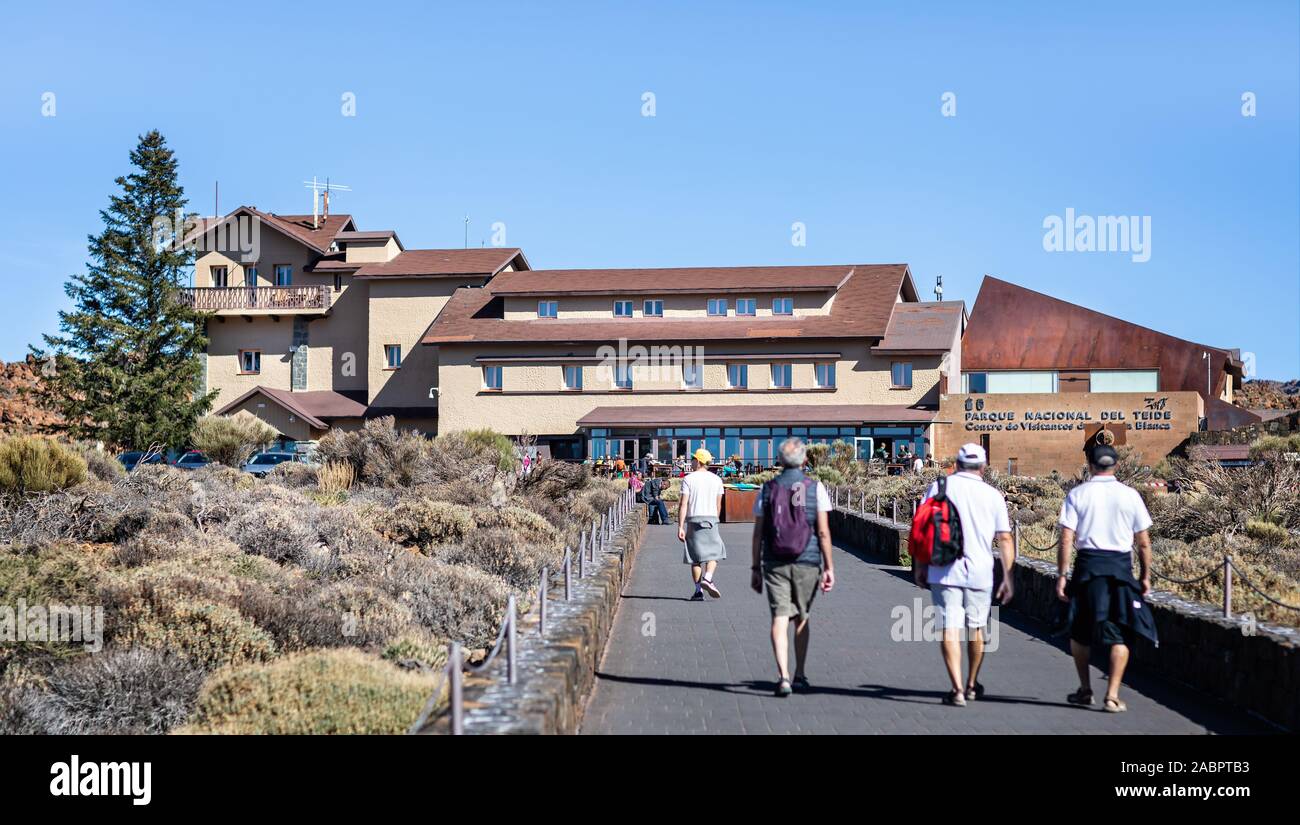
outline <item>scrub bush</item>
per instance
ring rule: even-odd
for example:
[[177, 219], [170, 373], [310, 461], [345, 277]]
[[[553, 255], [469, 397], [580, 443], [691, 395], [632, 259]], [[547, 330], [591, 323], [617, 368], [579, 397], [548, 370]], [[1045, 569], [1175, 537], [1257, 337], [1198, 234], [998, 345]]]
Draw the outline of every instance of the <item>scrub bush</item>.
[[275, 430], [251, 414], [242, 411], [231, 416], [207, 415], [200, 417], [195, 424], [191, 439], [194, 448], [203, 452], [211, 461], [230, 467], [238, 467], [245, 463], [254, 452], [267, 447], [275, 441], [277, 434]]
[[74, 450], [63, 446], [52, 440], [35, 436], [17, 436], [0, 441], [0, 493], [23, 495], [61, 490], [82, 483], [87, 477], [87, 462]]

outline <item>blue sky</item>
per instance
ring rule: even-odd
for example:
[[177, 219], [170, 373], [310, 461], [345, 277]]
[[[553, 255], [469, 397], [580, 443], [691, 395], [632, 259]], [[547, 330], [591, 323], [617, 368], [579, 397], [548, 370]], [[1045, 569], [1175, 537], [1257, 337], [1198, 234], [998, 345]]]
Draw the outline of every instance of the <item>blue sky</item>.
[[[353, 186], [333, 202], [366, 229], [396, 228], [407, 247], [461, 246], [468, 212], [471, 244], [491, 243], [491, 223], [504, 222], [507, 245], [523, 247], [534, 267], [639, 266], [908, 262], [925, 295], [942, 273], [948, 297], [973, 303], [982, 274], [988, 273], [1192, 340], [1254, 352], [1260, 377], [1300, 377], [1300, 10], [1296, 0], [1242, 3], [700, 3], [339, 3], [210, 5], [24, 4], [7, 11], [8, 40], [0, 57], [0, 251], [6, 299], [0, 303], [0, 359], [12, 360], [57, 323], [65, 278], [85, 267], [85, 243], [139, 133], [158, 127], [178, 154], [191, 207], [208, 215], [219, 179], [223, 212], [243, 202], [281, 213], [311, 211], [303, 181], [315, 175]], [[1047, 252], [1043, 221], [1068, 209], [1087, 216], [1150, 216], [1150, 260], [1138, 264], [1125, 252]], [[55, 117], [41, 116], [44, 92], [55, 92]], [[806, 247], [790, 243], [796, 220], [806, 225]], [[340, 113], [345, 92], [356, 95], [356, 117]], [[1256, 116], [1242, 117], [1244, 92], [1255, 94]], [[655, 94], [655, 117], [642, 117], [644, 92]], [[956, 95], [956, 117], [940, 110], [946, 92]]]

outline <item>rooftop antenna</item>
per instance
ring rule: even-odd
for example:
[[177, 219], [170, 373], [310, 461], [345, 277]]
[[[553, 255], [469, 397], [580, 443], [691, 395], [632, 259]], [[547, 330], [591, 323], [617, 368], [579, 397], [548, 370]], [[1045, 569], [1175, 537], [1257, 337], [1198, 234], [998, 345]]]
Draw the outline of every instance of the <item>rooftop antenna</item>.
[[936, 301], [943, 301], [943, 275], [936, 275], [936, 283], [934, 291]]
[[214, 216], [218, 217], [221, 215], [219, 207], [219, 181], [214, 181]]
[[469, 215], [467, 214], [464, 219], [465, 228], [464, 243], [464, 248], [468, 249], [468, 230], [470, 219]]
[[313, 229], [319, 228], [320, 210], [320, 194], [324, 192], [325, 206], [325, 216], [328, 217], [328, 203], [330, 191], [352, 191], [350, 186], [330, 183], [331, 182], [320, 183], [314, 175], [312, 181], [303, 181], [304, 187], [313, 190]]

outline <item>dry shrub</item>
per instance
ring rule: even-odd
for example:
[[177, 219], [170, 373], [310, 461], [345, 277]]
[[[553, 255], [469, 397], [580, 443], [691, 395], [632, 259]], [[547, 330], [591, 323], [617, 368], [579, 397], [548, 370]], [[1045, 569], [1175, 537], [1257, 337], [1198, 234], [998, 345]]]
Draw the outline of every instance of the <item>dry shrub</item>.
[[422, 548], [440, 544], [459, 542], [475, 528], [474, 512], [465, 506], [426, 499], [402, 499], [390, 512], [376, 506], [366, 512], [372, 526], [383, 535], [399, 544]]
[[384, 580], [384, 586], [403, 603], [410, 607], [421, 626], [440, 638], [460, 640], [471, 648], [489, 645], [496, 637], [511, 589], [507, 583], [499, 577], [466, 565], [450, 564], [404, 553], [394, 559]]
[[414, 612], [375, 583], [360, 581], [348, 581], [334, 583], [312, 594], [308, 606], [326, 619], [324, 629], [330, 637], [330, 644], [359, 646], [384, 645], [405, 633], [417, 630]]
[[559, 543], [559, 532], [548, 520], [533, 511], [513, 506], [498, 508], [477, 508], [472, 513], [475, 530], [499, 530], [511, 534], [517, 542], [537, 545], [554, 546]]
[[309, 558], [320, 544], [318, 532], [308, 523], [316, 508], [304, 499], [297, 502], [274, 497], [254, 502], [232, 518], [224, 527], [225, 534], [244, 551], [282, 562], [296, 562]]
[[517, 590], [524, 591], [537, 587], [540, 570], [544, 565], [556, 569], [562, 559], [562, 552], [553, 544], [540, 544], [524, 542], [512, 531], [499, 528], [490, 528], [474, 532], [459, 545], [451, 545], [437, 549], [435, 557], [450, 564], [468, 565], [499, 577]]
[[343, 462], [328, 462], [320, 467], [317, 473], [317, 484], [320, 491], [326, 494], [336, 494], [348, 491], [352, 486], [355, 480], [355, 471], [352, 464]]
[[76, 446], [78, 453], [86, 463], [89, 478], [110, 482], [114, 482], [122, 478], [126, 473], [125, 467], [111, 454], [96, 445], [85, 442], [80, 442]]
[[394, 417], [389, 416], [368, 420], [361, 429], [346, 431], [334, 427], [318, 442], [316, 455], [323, 464], [346, 464], [352, 467], [355, 478], [366, 484], [381, 486], [407, 487], [420, 482], [429, 468], [428, 453], [428, 441], [416, 431], [397, 431]]
[[[54, 606], [95, 605], [98, 601], [96, 595], [98, 584], [103, 571], [103, 558], [90, 547], [65, 542], [0, 547], [0, 604], [16, 609], [20, 599], [29, 605]], [[51, 656], [60, 657], [83, 651], [81, 642], [29, 641], [22, 644], [0, 643], [0, 673], [14, 662], [32, 661]]]
[[82, 483], [87, 478], [87, 463], [76, 450], [63, 446], [53, 440], [35, 436], [18, 436], [0, 440], [0, 493], [23, 495], [61, 490]]
[[183, 722], [191, 712], [203, 680], [203, 670], [188, 659], [163, 651], [140, 648], [122, 649], [111, 648], [99, 654], [81, 656], [55, 666], [39, 686], [30, 684], [15, 691], [0, 730], [7, 733], [93, 735], [162, 734]]
[[232, 416], [204, 415], [197, 420], [191, 438], [194, 448], [201, 451], [214, 462], [231, 467], [240, 467], [255, 451], [265, 448], [276, 440], [276, 431], [256, 417], [246, 412], [242, 411]]
[[265, 479], [270, 482], [291, 489], [315, 488], [318, 483], [318, 467], [297, 461], [286, 461], [276, 466], [266, 475]]
[[383, 658], [405, 669], [416, 669], [427, 672], [434, 671], [447, 663], [447, 645], [426, 632], [415, 630], [394, 639], [385, 646], [381, 654]]
[[404, 732], [416, 719], [434, 687], [434, 677], [403, 670], [379, 658], [353, 650], [329, 650], [292, 654], [269, 664], [226, 669], [211, 676], [202, 688], [192, 723], [181, 732], [221, 734], [396, 734]]

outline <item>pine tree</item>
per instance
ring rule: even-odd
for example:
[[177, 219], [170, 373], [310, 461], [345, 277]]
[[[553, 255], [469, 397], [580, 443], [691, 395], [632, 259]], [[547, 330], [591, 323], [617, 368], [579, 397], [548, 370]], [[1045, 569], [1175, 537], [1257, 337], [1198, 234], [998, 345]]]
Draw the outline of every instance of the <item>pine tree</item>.
[[85, 274], [74, 275], [64, 287], [75, 308], [59, 312], [61, 334], [43, 336], [54, 355], [54, 369], [45, 369], [46, 395], [67, 420], [72, 436], [96, 438], [116, 445], [144, 449], [154, 445], [184, 447], [197, 418], [209, 409], [214, 394], [198, 393], [203, 366], [199, 357], [206, 346], [202, 314], [178, 299], [194, 255], [177, 243], [160, 243], [159, 228], [176, 224], [187, 202], [177, 179], [177, 160], [157, 130], [142, 136], [129, 158], [136, 170], [114, 181], [120, 190], [100, 214], [105, 227], [99, 235], [89, 237], [89, 260]]

